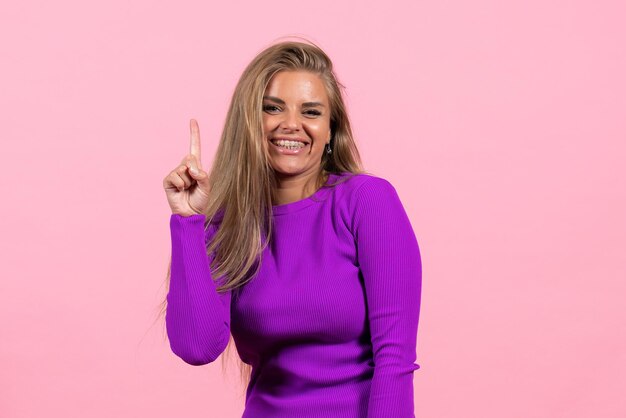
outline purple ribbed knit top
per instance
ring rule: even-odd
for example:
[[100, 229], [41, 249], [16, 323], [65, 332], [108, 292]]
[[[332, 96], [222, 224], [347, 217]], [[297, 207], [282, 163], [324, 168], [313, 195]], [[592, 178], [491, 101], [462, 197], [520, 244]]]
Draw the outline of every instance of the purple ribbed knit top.
[[414, 418], [413, 372], [420, 367], [416, 362], [416, 344], [420, 307], [422, 274], [420, 250], [408, 217], [396, 191], [388, 180], [369, 174], [330, 174], [327, 184], [347, 175], [350, 179], [333, 187], [323, 187], [309, 197], [295, 202], [273, 206], [274, 237], [263, 253], [259, 274], [236, 292], [219, 293], [209, 267], [213, 254], [206, 255], [206, 246], [220, 224], [214, 221], [205, 228], [205, 215], [184, 216], [172, 214], [170, 220], [172, 255], [170, 287], [167, 297], [166, 327], [172, 351], [189, 365], [201, 365], [214, 362], [225, 349], [231, 332], [241, 360], [253, 366], [251, 380], [247, 388], [243, 418]]

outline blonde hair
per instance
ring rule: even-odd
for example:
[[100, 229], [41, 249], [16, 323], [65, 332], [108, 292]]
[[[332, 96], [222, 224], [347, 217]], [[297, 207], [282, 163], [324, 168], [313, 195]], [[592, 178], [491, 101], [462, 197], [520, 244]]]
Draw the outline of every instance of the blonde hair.
[[[237, 289], [255, 277], [259, 269], [261, 256], [272, 236], [272, 202], [276, 188], [275, 177], [268, 156], [267, 143], [263, 139], [262, 113], [263, 95], [272, 77], [280, 71], [304, 70], [318, 75], [324, 83], [328, 96], [331, 113], [330, 120], [332, 154], [324, 152], [320, 164], [316, 188], [333, 186], [349, 179], [349, 175], [337, 182], [325, 185], [325, 180], [330, 173], [368, 173], [362, 169], [361, 159], [354, 140], [343, 96], [344, 85], [339, 82], [334, 72], [331, 60], [319, 46], [303, 38], [304, 42], [289, 40], [274, 44], [261, 51], [245, 68], [235, 88], [227, 114], [224, 127], [209, 176], [210, 188], [210, 201], [206, 214], [205, 229], [216, 219], [220, 220], [220, 226], [207, 246], [207, 254], [216, 253], [211, 265], [211, 277], [226, 279], [218, 288], [218, 292], [232, 291], [232, 297], [237, 297]], [[251, 377], [251, 366], [239, 360], [242, 381], [246, 387]], [[170, 258], [166, 280], [166, 288], [169, 293], [171, 262]], [[160, 317], [166, 312], [168, 302], [166, 297], [161, 304]], [[225, 352], [231, 351], [232, 333]], [[222, 356], [222, 368], [224, 371], [224, 356]]]

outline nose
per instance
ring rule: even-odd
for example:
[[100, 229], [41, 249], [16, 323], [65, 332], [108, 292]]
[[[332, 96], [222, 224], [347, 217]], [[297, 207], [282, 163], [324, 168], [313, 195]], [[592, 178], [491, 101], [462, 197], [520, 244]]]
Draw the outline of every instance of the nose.
[[283, 113], [283, 117], [279, 125], [281, 129], [294, 130], [298, 130], [300, 126], [300, 122], [298, 117], [297, 112], [287, 111]]

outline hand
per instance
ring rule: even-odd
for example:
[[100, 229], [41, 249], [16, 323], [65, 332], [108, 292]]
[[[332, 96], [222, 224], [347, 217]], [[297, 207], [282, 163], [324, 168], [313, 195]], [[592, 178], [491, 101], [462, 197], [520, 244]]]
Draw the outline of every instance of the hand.
[[208, 206], [210, 188], [209, 190], [208, 174], [201, 169], [200, 146], [200, 140], [198, 122], [194, 119], [190, 119], [191, 138], [190, 143], [190, 153], [183, 158], [180, 165], [168, 174], [163, 181], [163, 186], [171, 209], [173, 214], [179, 214], [183, 216], [190, 216], [196, 214], [204, 214]]

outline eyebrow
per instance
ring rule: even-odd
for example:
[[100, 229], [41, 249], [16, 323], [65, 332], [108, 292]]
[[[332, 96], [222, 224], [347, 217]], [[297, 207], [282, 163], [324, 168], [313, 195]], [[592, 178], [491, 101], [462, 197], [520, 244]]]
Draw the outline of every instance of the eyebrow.
[[[318, 102], [305, 102], [301, 105], [304, 107], [313, 107], [317, 106], [324, 107], [326, 106], [322, 103]], [[270, 100], [283, 105], [286, 103], [281, 99], [273, 96], [263, 96], [263, 99]]]

